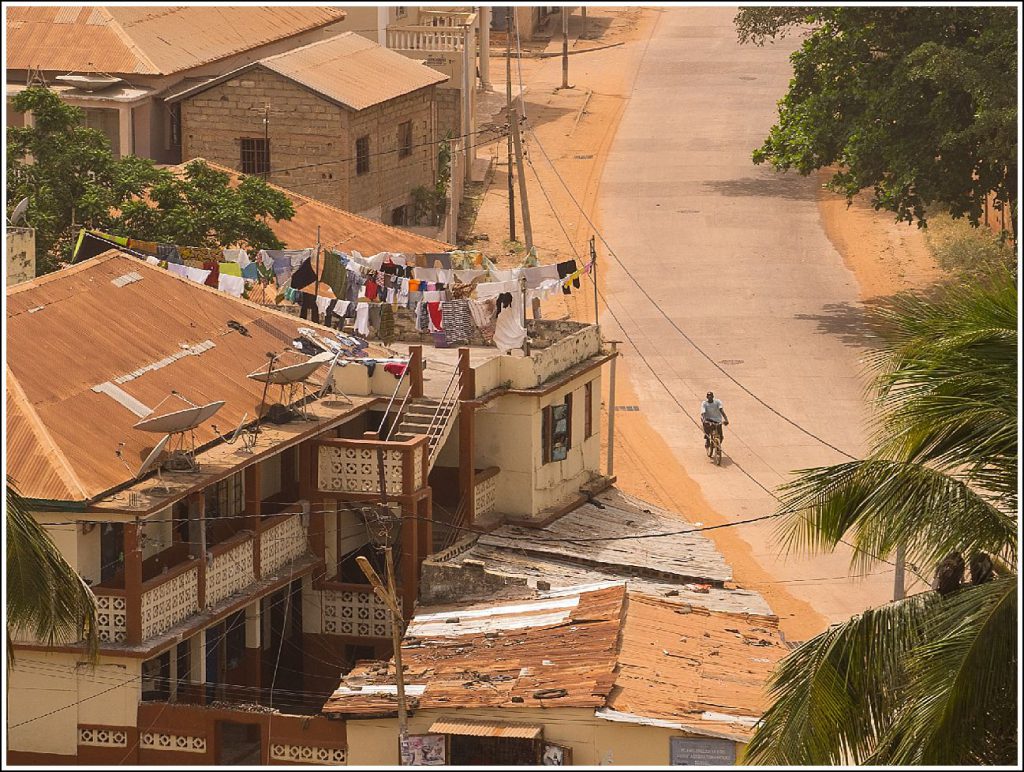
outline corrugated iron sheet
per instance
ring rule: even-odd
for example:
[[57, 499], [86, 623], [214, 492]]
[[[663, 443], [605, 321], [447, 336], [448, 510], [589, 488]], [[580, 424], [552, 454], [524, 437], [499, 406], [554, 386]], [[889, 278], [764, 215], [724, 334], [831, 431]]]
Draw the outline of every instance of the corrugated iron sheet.
[[[181, 278], [128, 255], [112, 251], [81, 264], [7, 289], [7, 378], [9, 393], [15, 393], [15, 420], [9, 426], [7, 445], [8, 468], [27, 497], [73, 501], [94, 497], [129, 480], [161, 436], [132, 429], [139, 417], [108, 394], [93, 391], [93, 387], [168, 357], [183, 346], [212, 341], [214, 345], [198, 355], [182, 357], [159, 369], [149, 370], [119, 386], [131, 397], [152, 408], [164, 401], [164, 412], [185, 405], [169, 395], [173, 388], [197, 404], [223, 399], [226, 403], [213, 420], [195, 429], [197, 446], [216, 440], [212, 423], [226, 433], [236, 427], [246, 412], [251, 419], [257, 414], [263, 391], [262, 384], [245, 376], [267, 363], [266, 352], [290, 350], [281, 362], [300, 362], [303, 358], [282, 342], [282, 337], [296, 338], [298, 326], [318, 326]], [[144, 278], [117, 288], [111, 280], [133, 270]], [[230, 320], [246, 327], [246, 336], [228, 326]], [[132, 472], [114, 454], [123, 441], [122, 454]], [[267, 398], [277, 401], [275, 386]]]
[[447, 80], [447, 76], [425, 65], [379, 45], [353, 32], [347, 32], [334, 37], [261, 60], [262, 65], [354, 110], [360, 110]]
[[[328, 248], [333, 248], [346, 252], [357, 251], [366, 256], [387, 252], [420, 254], [445, 252], [454, 249], [453, 245], [374, 221], [308, 197], [271, 183], [270, 187], [286, 195], [292, 202], [296, 215], [290, 220], [274, 222], [271, 226], [275, 234], [285, 245], [286, 249], [302, 249], [315, 245], [319, 225], [321, 243]], [[238, 184], [239, 172], [209, 161], [205, 161], [212, 169], [231, 175], [233, 186]], [[168, 168], [174, 173], [183, 175], [185, 164]]]
[[693, 731], [742, 739], [750, 738], [752, 724], [768, 706], [765, 684], [775, 664], [789, 651], [779, 635], [777, 618], [707, 611], [630, 593], [618, 660], [619, 670], [608, 706], [619, 713], [677, 723]]
[[[423, 693], [410, 703], [418, 708], [602, 707], [612, 687], [625, 590], [619, 585], [578, 594], [579, 601], [566, 620], [552, 624], [544, 621], [538, 626], [491, 630], [459, 636], [405, 636], [402, 652], [407, 684], [423, 685]], [[396, 682], [392, 663], [360, 663], [344, 680], [322, 711], [328, 714], [359, 716], [390, 715], [398, 708], [394, 695], [352, 692], [355, 687]], [[447, 609], [427, 608], [422, 613], [456, 619], [483, 609], [478, 605]], [[482, 608], [492, 611], [519, 604], [490, 604]], [[522, 612], [526, 617], [536, 616], [536, 609]]]
[[501, 722], [475, 721], [463, 719], [440, 719], [433, 722], [428, 732], [433, 733], [504, 738], [534, 739], [540, 736], [543, 731], [543, 727], [539, 725], [532, 725], [519, 723]]
[[37, 66], [47, 71], [97, 72], [158, 75], [180, 72], [344, 19], [343, 9], [326, 7], [245, 6], [101, 7], [11, 7], [7, 9], [7, 28], [6, 65], [8, 69], [26, 69]]

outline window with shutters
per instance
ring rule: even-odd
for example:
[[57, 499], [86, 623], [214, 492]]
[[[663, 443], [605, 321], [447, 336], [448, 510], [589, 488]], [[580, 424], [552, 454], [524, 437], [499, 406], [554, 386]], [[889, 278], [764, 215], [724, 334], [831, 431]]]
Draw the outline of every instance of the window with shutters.
[[565, 460], [571, 445], [572, 393], [566, 395], [563, 403], [549, 406], [544, 409], [542, 416], [543, 463]]
[[356, 140], [356, 175], [362, 175], [370, 172], [370, 139], [368, 135], [360, 137]]
[[585, 439], [589, 439], [594, 434], [593, 417], [593, 380], [584, 385], [584, 413]]
[[398, 125], [398, 138], [399, 152], [398, 154], [400, 159], [408, 157], [412, 155], [413, 143], [412, 121], [406, 121]]
[[270, 161], [269, 140], [262, 138], [240, 138], [241, 150], [241, 170], [243, 174], [258, 175], [268, 174], [270, 170]]

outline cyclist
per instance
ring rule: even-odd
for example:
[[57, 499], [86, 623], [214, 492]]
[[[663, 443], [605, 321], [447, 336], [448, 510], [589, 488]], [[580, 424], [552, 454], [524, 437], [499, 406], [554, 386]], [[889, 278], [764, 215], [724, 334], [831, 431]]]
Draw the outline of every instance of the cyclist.
[[710, 447], [710, 431], [717, 431], [720, 441], [723, 436], [722, 425], [728, 425], [729, 421], [721, 401], [715, 398], [714, 393], [709, 391], [701, 405], [701, 417], [706, 448]]

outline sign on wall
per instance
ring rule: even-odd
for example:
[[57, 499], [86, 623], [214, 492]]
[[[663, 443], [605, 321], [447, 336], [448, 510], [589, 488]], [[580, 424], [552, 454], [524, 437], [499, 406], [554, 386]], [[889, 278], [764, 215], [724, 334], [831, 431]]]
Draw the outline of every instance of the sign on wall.
[[422, 765], [439, 766], [446, 764], [446, 736], [442, 734], [426, 734], [422, 735], [408, 735], [405, 743], [400, 745], [401, 766], [418, 766]]
[[549, 766], [567, 766], [572, 765], [572, 749], [571, 747], [548, 743], [543, 744], [542, 761], [542, 765]]
[[735, 743], [728, 740], [681, 737], [670, 737], [670, 766], [720, 766], [735, 765], [736, 761]]

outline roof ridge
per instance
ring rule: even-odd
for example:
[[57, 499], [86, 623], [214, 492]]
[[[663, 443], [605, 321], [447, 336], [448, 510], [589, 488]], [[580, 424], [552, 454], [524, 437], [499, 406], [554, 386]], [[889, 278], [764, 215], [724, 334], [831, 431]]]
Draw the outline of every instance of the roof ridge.
[[376, 46], [391, 51], [386, 46], [382, 46], [352, 31], [345, 31], [336, 35], [318, 40], [312, 41], [302, 46], [293, 48], [256, 60], [257, 63], [264, 63], [276, 59], [289, 56], [309, 48], [325, 44], [336, 40], [343, 37], [350, 38], [357, 38], [361, 41], [364, 41], [371, 46]]
[[29, 280], [6, 288], [6, 296], [12, 296], [39, 287], [63, 277], [83, 271], [85, 267], [109, 260], [117, 255], [111, 253], [120, 253], [120, 249], [114, 247], [86, 260], [72, 264], [67, 267], [37, 276]]
[[102, 6], [96, 7], [104, 16], [107, 22], [108, 27], [114, 32], [136, 57], [145, 63], [152, 71], [148, 73], [139, 73], [136, 70], [136, 74], [154, 74], [165, 75], [161, 68], [151, 59], [135, 41], [128, 32], [106, 7]]
[[12, 399], [21, 410], [32, 433], [46, 450], [56, 461], [52, 468], [71, 493], [80, 496], [82, 501], [88, 501], [89, 497], [84, 485], [76, 474], [66, 456], [49, 433], [24, 391], [18, 379], [14, 374], [9, 365], [5, 365], [7, 385]]

